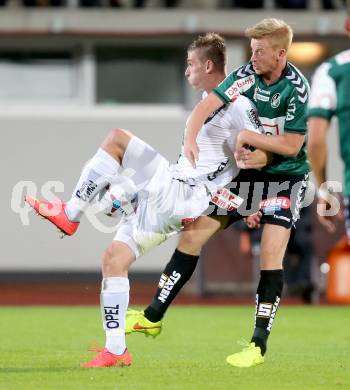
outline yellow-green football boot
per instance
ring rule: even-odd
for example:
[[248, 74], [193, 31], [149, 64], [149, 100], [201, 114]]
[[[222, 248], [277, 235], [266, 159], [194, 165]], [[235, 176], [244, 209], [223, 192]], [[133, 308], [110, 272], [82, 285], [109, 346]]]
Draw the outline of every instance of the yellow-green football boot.
[[145, 316], [143, 311], [133, 310], [129, 309], [126, 314], [125, 330], [125, 334], [135, 333], [142, 333], [148, 336], [156, 337], [161, 333], [162, 327], [162, 321], [154, 322], [149, 321]]
[[260, 347], [255, 346], [256, 343], [252, 342], [240, 352], [229, 355], [226, 359], [227, 363], [233, 366], [238, 367], [252, 367], [264, 363], [264, 357], [262, 356]]

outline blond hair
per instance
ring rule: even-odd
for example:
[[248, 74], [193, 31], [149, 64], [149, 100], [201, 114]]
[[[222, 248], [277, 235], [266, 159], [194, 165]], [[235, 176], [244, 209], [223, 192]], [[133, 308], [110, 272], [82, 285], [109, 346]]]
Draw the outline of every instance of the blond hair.
[[226, 46], [224, 38], [218, 34], [213, 32], [209, 32], [204, 35], [201, 35], [190, 44], [187, 51], [192, 51], [197, 49], [201, 50], [200, 51], [199, 55], [202, 61], [208, 60], [208, 59], [212, 60], [215, 65], [219, 71], [224, 71], [226, 64], [227, 60], [226, 51]]
[[253, 39], [269, 38], [271, 40], [273, 48], [284, 48], [287, 52], [292, 42], [293, 36], [293, 32], [291, 27], [281, 19], [270, 18], [264, 19], [256, 24], [252, 27], [246, 29], [245, 34], [248, 38]]

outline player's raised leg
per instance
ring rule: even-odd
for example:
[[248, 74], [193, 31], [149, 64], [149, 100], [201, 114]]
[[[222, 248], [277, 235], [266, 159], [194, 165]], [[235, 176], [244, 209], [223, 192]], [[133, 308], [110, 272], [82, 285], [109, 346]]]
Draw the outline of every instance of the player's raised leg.
[[30, 196], [26, 196], [25, 200], [34, 210], [57, 226], [64, 234], [71, 235], [75, 233], [78, 227], [81, 217], [89, 204], [111, 181], [117, 174], [127, 147], [132, 136], [131, 132], [121, 129], [115, 129], [109, 133], [94, 156], [86, 164], [83, 169], [80, 177], [70, 199], [67, 203], [59, 199], [54, 202], [50, 202], [45, 200], [38, 200]]
[[129, 366], [132, 362], [132, 358], [126, 347], [125, 336], [125, 315], [127, 310], [129, 299], [129, 288], [128, 269], [135, 259], [135, 254], [124, 242], [114, 241], [103, 254], [102, 263], [103, 276], [100, 300], [103, 327], [105, 331], [106, 340], [104, 349], [99, 353], [89, 362], [82, 364], [82, 367], [88, 368], [99, 367], [122, 366]]

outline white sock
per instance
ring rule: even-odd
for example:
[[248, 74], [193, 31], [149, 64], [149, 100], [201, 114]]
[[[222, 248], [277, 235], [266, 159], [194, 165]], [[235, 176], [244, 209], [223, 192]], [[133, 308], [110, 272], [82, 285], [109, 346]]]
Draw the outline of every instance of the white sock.
[[93, 157], [84, 167], [78, 182], [74, 190], [71, 199], [66, 203], [65, 211], [70, 221], [78, 222], [81, 218], [86, 208], [89, 204], [96, 196], [102, 190], [109, 184], [111, 180], [118, 172], [120, 165], [113, 157], [102, 149], [100, 147]]
[[101, 297], [100, 301], [103, 325], [106, 335], [106, 342], [105, 346], [111, 353], [119, 355], [124, 353], [126, 348], [125, 335], [125, 317], [129, 301], [129, 282], [128, 278], [122, 277], [109, 277], [102, 280]]

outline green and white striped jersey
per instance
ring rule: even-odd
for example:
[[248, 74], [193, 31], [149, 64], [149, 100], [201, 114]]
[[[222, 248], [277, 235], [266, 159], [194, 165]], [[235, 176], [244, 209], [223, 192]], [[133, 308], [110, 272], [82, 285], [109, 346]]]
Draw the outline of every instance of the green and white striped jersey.
[[[260, 120], [266, 134], [278, 135], [288, 132], [307, 134], [306, 118], [307, 103], [309, 92], [309, 86], [307, 81], [298, 69], [291, 64], [288, 63], [281, 76], [276, 82], [270, 85], [266, 85], [261, 76], [255, 74], [252, 64], [248, 63], [240, 67], [234, 71], [216, 88], [212, 91], [224, 102], [227, 103], [234, 102], [238, 95], [243, 95], [251, 99], [256, 105]], [[300, 175], [305, 173], [310, 170], [306, 155], [306, 147], [304, 143], [299, 153], [296, 157], [288, 157], [275, 155], [273, 163], [262, 169], [267, 172], [277, 174]]]
[[338, 122], [341, 156], [344, 162], [344, 178], [345, 184], [344, 195], [350, 195], [350, 50], [346, 50], [329, 59], [318, 67], [313, 77], [308, 113], [308, 117], [320, 117], [329, 120], [334, 116], [338, 117]]

